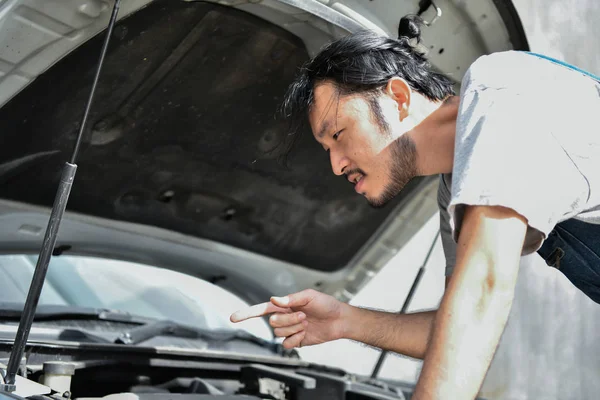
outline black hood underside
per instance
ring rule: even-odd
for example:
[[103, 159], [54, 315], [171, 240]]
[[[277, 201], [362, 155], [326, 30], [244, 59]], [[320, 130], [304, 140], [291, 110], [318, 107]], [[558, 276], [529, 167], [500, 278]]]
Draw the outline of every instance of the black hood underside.
[[[117, 23], [107, 54], [77, 162], [79, 168], [66, 210], [117, 220], [150, 225], [220, 242], [314, 269], [332, 271], [343, 267], [360, 250], [402, 198], [408, 196], [416, 185], [416, 179], [387, 208], [372, 209], [344, 178], [333, 176], [327, 155], [318, 145], [306, 130], [286, 162], [282, 162], [289, 139], [288, 123], [275, 115], [288, 85], [308, 55], [302, 42], [290, 33], [252, 15], [223, 6], [198, 2], [158, 1]], [[104, 37], [100, 34], [61, 60], [0, 110], [0, 197], [51, 207], [63, 163], [69, 159], [89, 92]]]

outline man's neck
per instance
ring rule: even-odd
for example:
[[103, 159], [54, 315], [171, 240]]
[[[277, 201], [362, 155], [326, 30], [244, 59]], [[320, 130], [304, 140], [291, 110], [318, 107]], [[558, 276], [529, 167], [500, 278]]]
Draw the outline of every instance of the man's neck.
[[460, 101], [458, 96], [453, 96], [441, 103], [436, 104], [437, 108], [420, 123], [411, 130], [409, 134], [415, 144], [417, 151], [417, 166], [419, 175], [426, 176], [452, 172], [454, 153], [454, 145], [456, 125], [456, 120]]

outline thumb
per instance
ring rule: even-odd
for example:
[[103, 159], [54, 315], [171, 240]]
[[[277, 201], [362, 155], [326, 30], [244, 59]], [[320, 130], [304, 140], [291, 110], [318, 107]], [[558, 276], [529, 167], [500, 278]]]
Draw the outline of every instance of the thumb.
[[299, 292], [282, 297], [271, 297], [271, 302], [276, 306], [285, 308], [288, 307], [302, 307], [307, 305], [314, 297], [314, 293], [310, 290], [305, 290], [300, 292]]

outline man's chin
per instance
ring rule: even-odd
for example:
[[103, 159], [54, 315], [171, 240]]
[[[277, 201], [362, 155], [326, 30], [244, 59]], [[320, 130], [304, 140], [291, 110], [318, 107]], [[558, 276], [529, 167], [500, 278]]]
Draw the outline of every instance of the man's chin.
[[405, 185], [396, 185], [396, 187], [392, 186], [387, 186], [383, 192], [378, 196], [374, 197], [369, 195], [365, 193], [364, 195], [367, 200], [368, 204], [373, 208], [377, 209], [385, 207], [388, 203], [392, 201], [401, 191]]
[[378, 198], [374, 198], [367, 196], [365, 196], [369, 205], [373, 208], [378, 209], [385, 207], [390, 201], [391, 200], [390, 198], [386, 198], [382, 196]]

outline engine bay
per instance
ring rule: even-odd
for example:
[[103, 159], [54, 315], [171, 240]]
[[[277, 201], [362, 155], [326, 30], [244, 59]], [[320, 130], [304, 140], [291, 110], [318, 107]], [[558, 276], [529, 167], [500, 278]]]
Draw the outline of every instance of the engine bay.
[[[127, 400], [132, 399], [275, 399], [279, 400], [328, 399], [405, 399], [410, 397], [412, 387], [408, 384], [386, 382], [382, 380], [373, 381], [366, 377], [355, 376], [334, 368], [311, 364], [296, 358], [272, 357], [213, 352], [204, 352], [158, 348], [75, 343], [69, 345], [42, 343], [35, 345], [28, 345], [13, 392], [0, 392], [0, 398], [43, 399], [76, 399], [80, 400], [103, 399]], [[6, 365], [11, 345], [7, 342], [0, 344], [0, 363]]]

